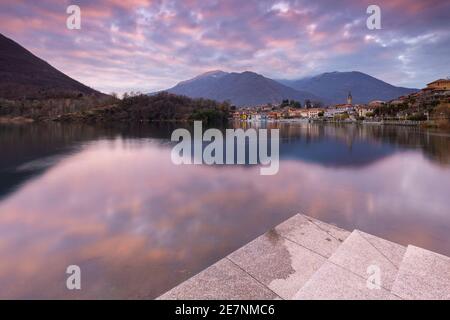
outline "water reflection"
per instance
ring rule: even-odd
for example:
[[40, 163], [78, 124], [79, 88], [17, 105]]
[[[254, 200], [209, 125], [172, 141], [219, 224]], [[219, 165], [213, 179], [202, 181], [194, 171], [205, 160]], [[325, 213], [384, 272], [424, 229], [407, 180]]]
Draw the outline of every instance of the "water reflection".
[[[97, 128], [78, 126], [48, 126], [0, 127], [1, 164], [0, 241], [0, 298], [153, 298], [299, 211], [349, 229], [357, 228], [405, 244], [415, 244], [450, 255], [450, 200], [449, 137], [416, 129], [391, 127], [325, 126], [302, 124], [269, 124], [280, 127], [283, 140], [280, 148], [282, 160], [279, 173], [274, 176], [260, 176], [257, 167], [233, 166], [174, 166], [170, 160], [171, 144], [168, 140], [174, 125]], [[83, 269], [82, 290], [77, 293], [65, 289], [65, 268], [70, 264], [77, 264]]]

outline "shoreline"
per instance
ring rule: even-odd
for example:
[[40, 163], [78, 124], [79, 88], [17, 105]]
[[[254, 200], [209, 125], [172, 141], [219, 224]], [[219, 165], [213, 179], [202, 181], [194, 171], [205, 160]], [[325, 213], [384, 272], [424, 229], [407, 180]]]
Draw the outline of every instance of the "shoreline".
[[[446, 126], [442, 127], [435, 123], [424, 121], [395, 121], [391, 120], [379, 121], [342, 121], [330, 120], [308, 119], [301, 118], [285, 119], [276, 119], [251, 121], [231, 118], [227, 123], [248, 123], [252, 124], [275, 123], [304, 123], [327, 124], [340, 124], [388, 126], [413, 127], [429, 130], [433, 130], [434, 129], [443, 132], [450, 132], [450, 128]], [[92, 121], [76, 118], [64, 118], [60, 117], [44, 119], [36, 119], [20, 116], [10, 117], [12, 116], [0, 116], [0, 124], [18, 124], [41, 123], [58, 123], [96, 125], [133, 123], [138, 124], [165, 123], [179, 123], [186, 124], [201, 120], [182, 119], [170, 120], [166, 119], [162, 120], [138, 120], [131, 121], [123, 120], [101, 121]]]
[[15, 117], [1, 116], [0, 117], [0, 124], [21, 124], [32, 123], [36, 121], [34, 119], [20, 116]]
[[358, 120], [352, 121], [322, 120], [318, 119], [296, 118], [291, 119], [281, 119], [259, 120], [251, 121], [247, 120], [233, 119], [232, 121], [240, 123], [255, 123], [259, 124], [264, 123], [305, 123], [328, 124], [341, 124], [364, 125], [393, 126], [405, 127], [414, 127], [424, 129], [434, 129], [446, 132], [450, 132], [450, 127], [446, 126], [441, 126], [433, 121], [421, 121], [399, 120], [400, 121], [392, 120], [372, 121]]

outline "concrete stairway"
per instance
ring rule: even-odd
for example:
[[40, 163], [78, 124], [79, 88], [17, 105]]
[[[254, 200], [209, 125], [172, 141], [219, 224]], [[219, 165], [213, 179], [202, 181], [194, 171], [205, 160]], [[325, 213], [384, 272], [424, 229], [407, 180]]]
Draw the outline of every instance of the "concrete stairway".
[[[305, 284], [296, 294], [293, 298], [296, 299], [387, 299], [396, 298], [390, 292], [393, 285], [406, 248], [402, 246], [362, 232], [355, 230], [309, 280]], [[375, 273], [379, 273], [378, 281], [372, 277]]]
[[159, 299], [450, 299], [450, 258], [412, 246], [405, 247], [357, 230], [352, 233], [303, 215], [298, 214], [196, 275], [159, 297]]
[[392, 293], [404, 299], [412, 299], [416, 300], [420, 299], [439, 300], [450, 300], [450, 258], [427, 250], [409, 245], [404, 256], [392, 288]]
[[[427, 250], [410, 245], [406, 248], [402, 246], [374, 236], [355, 230], [333, 254], [293, 297], [293, 299], [365, 299], [450, 299], [450, 258]], [[379, 282], [374, 279], [375, 272], [379, 274]]]

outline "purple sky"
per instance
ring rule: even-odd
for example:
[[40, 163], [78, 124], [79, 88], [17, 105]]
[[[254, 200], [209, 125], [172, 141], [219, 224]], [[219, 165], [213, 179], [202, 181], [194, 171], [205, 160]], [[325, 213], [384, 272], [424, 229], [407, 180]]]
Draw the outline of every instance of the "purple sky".
[[[434, 79], [450, 76], [450, 0], [360, 0], [326, 1], [206, 0], [155, 1], [151, 0], [72, 1], [56, 0], [0, 0], [0, 32], [13, 39], [63, 72], [88, 85], [105, 92], [143, 91], [149, 92], [170, 87], [178, 82], [210, 70], [238, 71], [251, 70], [273, 78], [297, 78], [329, 71], [362, 71], [393, 84], [420, 88]], [[71, 4], [80, 5], [82, 15], [82, 30], [67, 30], [66, 25], [66, 7]], [[366, 10], [369, 4], [380, 5], [382, 15], [382, 30], [369, 30], [366, 26]]]

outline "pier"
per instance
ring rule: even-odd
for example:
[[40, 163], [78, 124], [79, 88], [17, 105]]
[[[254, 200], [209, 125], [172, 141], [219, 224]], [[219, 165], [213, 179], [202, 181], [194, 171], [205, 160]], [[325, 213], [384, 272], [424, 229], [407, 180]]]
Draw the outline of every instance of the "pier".
[[450, 299], [450, 258], [413, 245], [403, 246], [358, 230], [350, 232], [302, 214], [297, 214], [219, 261], [206, 269], [162, 295], [157, 299], [180, 299], [193, 300], [216, 299], [255, 300], [278, 299], [288, 300], [345, 299], [357, 300], [412, 299]]

